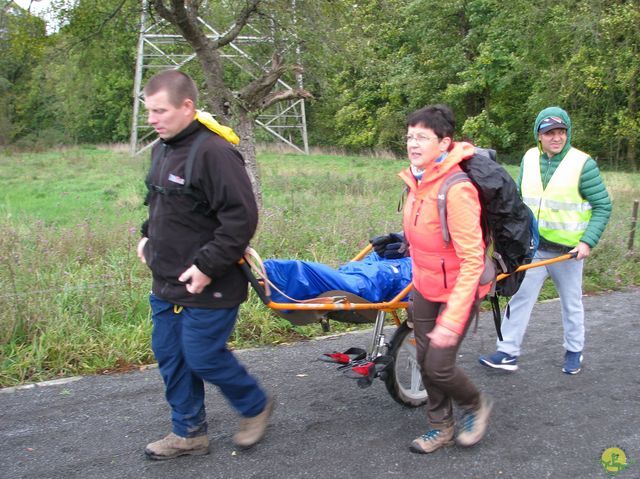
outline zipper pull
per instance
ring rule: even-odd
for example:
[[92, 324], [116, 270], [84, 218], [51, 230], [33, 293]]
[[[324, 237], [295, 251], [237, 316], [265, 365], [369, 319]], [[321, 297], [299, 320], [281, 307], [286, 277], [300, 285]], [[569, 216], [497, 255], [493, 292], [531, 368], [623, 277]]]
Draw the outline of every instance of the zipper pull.
[[415, 226], [417, 225], [418, 217], [419, 217], [424, 200], [421, 200], [420, 204], [417, 209], [415, 216], [414, 225]]

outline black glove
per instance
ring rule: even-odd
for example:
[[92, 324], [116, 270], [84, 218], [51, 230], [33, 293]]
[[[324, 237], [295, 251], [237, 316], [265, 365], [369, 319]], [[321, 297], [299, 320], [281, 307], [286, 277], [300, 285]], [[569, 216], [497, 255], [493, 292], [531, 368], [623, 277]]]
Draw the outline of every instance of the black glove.
[[407, 244], [403, 242], [398, 242], [394, 243], [391, 243], [387, 245], [382, 256], [386, 259], [398, 259], [403, 258], [407, 256]]
[[379, 256], [388, 259], [398, 259], [406, 256], [407, 246], [403, 233], [390, 233], [387, 235], [383, 235], [375, 237], [370, 240], [374, 250]]

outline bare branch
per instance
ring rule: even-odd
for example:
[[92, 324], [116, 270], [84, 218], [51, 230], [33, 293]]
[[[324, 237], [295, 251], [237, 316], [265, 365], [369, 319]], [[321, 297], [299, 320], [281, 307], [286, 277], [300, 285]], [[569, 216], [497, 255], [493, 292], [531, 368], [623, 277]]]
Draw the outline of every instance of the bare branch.
[[215, 94], [215, 98], [210, 100], [209, 105], [211, 112], [224, 118], [226, 114], [224, 106], [225, 102], [231, 101], [233, 97], [231, 90], [225, 85], [224, 76], [224, 70], [221, 64], [221, 57], [216, 44], [209, 39], [203, 30], [198, 20], [198, 9], [201, 2], [185, 0], [151, 0], [150, 3], [158, 14], [174, 26], [195, 52], [205, 74], [205, 80], [209, 91]]
[[224, 47], [231, 42], [236, 39], [236, 38], [247, 23], [252, 14], [256, 12], [261, 0], [250, 0], [242, 11], [238, 15], [232, 28], [215, 42], [214, 43], [216, 48]]
[[291, 90], [277, 91], [273, 92], [266, 96], [261, 102], [260, 106], [263, 110], [279, 102], [288, 100], [303, 99], [314, 99], [313, 95], [308, 91], [304, 89], [289, 89]]
[[238, 98], [242, 104], [248, 111], [252, 111], [263, 108], [263, 104], [265, 100], [271, 93], [274, 87], [278, 81], [286, 72], [291, 71], [298, 73], [302, 73], [302, 68], [297, 65], [290, 66], [285, 64], [279, 55], [273, 54], [271, 69], [259, 77], [254, 80], [239, 91]]
[[203, 45], [208, 43], [208, 39], [199, 27], [198, 22], [198, 9], [199, 3], [182, 0], [171, 0], [171, 9], [165, 8], [163, 0], [153, 0], [152, 2], [156, 8], [161, 5], [163, 9], [158, 9], [158, 13], [164, 18], [177, 27], [183, 37], [193, 46], [197, 44]]

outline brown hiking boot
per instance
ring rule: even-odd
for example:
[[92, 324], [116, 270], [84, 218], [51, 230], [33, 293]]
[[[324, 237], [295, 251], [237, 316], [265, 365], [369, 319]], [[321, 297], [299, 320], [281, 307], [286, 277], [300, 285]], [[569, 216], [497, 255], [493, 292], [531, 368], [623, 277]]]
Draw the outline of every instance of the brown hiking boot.
[[144, 451], [147, 457], [154, 460], [162, 460], [171, 459], [183, 455], [204, 455], [209, 453], [209, 441], [206, 435], [188, 438], [180, 437], [172, 432], [164, 438], [155, 442], [148, 444]]
[[472, 446], [479, 442], [485, 435], [493, 404], [492, 399], [482, 394], [480, 400], [480, 407], [476, 410], [466, 411], [461, 418], [461, 428], [456, 438], [457, 445], [468, 447]]
[[272, 398], [268, 398], [264, 410], [256, 416], [248, 418], [242, 418], [240, 421], [240, 426], [238, 431], [233, 437], [233, 442], [238, 446], [245, 449], [251, 447], [260, 441], [265, 434], [269, 419], [274, 409], [274, 402]]
[[410, 451], [423, 454], [431, 453], [442, 447], [450, 446], [454, 444], [453, 438], [454, 436], [454, 426], [447, 426], [439, 429], [432, 429], [423, 435], [415, 439], [410, 446]]

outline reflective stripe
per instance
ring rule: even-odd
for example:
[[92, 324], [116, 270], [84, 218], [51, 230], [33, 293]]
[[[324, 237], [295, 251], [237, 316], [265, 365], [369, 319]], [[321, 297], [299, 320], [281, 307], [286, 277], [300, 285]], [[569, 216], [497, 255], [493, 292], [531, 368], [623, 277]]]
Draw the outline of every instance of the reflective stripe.
[[542, 202], [540, 204], [541, 208], [546, 207], [551, 209], [569, 211], [587, 211], [592, 209], [590, 204], [588, 202], [584, 202], [580, 204], [573, 203], [548, 199], [542, 199]]
[[592, 209], [591, 205], [587, 201], [579, 204], [554, 200], [531, 197], [523, 197], [523, 202], [532, 209], [542, 208], [545, 207], [556, 210], [571, 211], [588, 211]]
[[523, 200], [526, 205], [530, 208], [535, 211], [540, 205], [541, 201], [541, 199], [539, 198], [523, 197]]
[[538, 223], [540, 229], [545, 228], [556, 230], [561, 230], [575, 232], [583, 232], [586, 228], [588, 226], [588, 222], [572, 223], [566, 223], [554, 222], [541, 219]]

